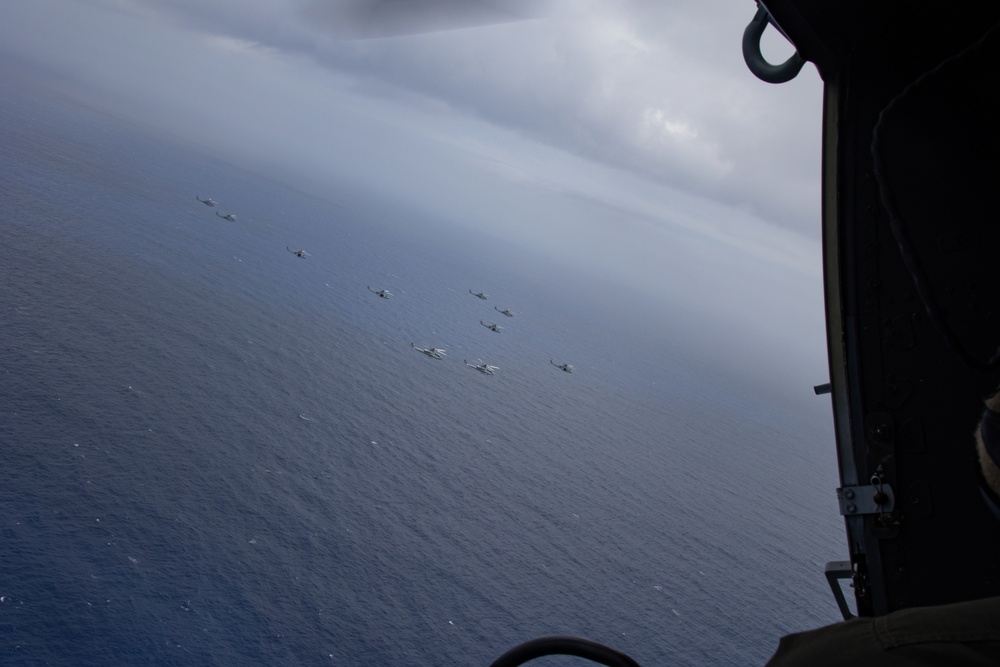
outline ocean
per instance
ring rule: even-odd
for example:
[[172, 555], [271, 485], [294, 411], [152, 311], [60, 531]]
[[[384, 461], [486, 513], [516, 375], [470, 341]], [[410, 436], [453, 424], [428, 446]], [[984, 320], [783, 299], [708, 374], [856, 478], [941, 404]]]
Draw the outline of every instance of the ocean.
[[[781, 635], [837, 621], [837, 609], [823, 577], [823, 563], [844, 557], [829, 406], [822, 397], [796, 404], [668, 331], [640, 330], [609, 314], [631, 303], [594, 308], [583, 280], [529, 253], [425, 217], [388, 198], [333, 183], [326, 198], [299, 191], [262, 165], [233, 164], [203, 148], [118, 117], [49, 87], [6, 72], [0, 79], [0, 522], [0, 664], [18, 665], [487, 665], [511, 646], [544, 634], [578, 635], [612, 645], [645, 665], [751, 665], [766, 662]], [[410, 343], [447, 349], [441, 361], [414, 352]], [[468, 368], [463, 359], [500, 366], [492, 377]], [[559, 372], [550, 362], [574, 364], [574, 373]], [[304, 248], [311, 256], [300, 260], [285, 248]], [[548, 658], [538, 664], [581, 664]], [[393, 292], [382, 300], [367, 288]], [[480, 322], [502, 324], [499, 335]], [[213, 209], [195, 197], [218, 199]]]

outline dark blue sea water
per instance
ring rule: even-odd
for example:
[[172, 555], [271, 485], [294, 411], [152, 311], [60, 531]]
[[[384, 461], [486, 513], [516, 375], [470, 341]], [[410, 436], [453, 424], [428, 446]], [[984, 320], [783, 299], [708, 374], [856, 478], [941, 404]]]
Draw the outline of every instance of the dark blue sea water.
[[[663, 331], [635, 330], [593, 307], [570, 274], [555, 274], [541, 259], [429, 220], [379, 197], [331, 184], [327, 199], [301, 193], [268, 176], [266, 165], [236, 165], [7, 73], [0, 80], [0, 604], [0, 662], [6, 665], [486, 665], [514, 644], [545, 634], [578, 634], [616, 646], [646, 665], [759, 665], [772, 653], [781, 634], [836, 621], [836, 609], [822, 576], [822, 562], [843, 557], [829, 417], [821, 399], [806, 409]], [[463, 365], [479, 357], [501, 367], [491, 378]], [[443, 361], [413, 352], [409, 343], [446, 348]], [[548, 359], [575, 364], [573, 375], [553, 369]], [[394, 292], [388, 301], [371, 295], [366, 285]], [[505, 326], [499, 336], [480, 326], [480, 319]], [[221, 201], [215, 210], [195, 201], [196, 194]], [[296, 259], [285, 246], [308, 249], [308, 260]], [[214, 211], [235, 213], [236, 224], [216, 218]], [[513, 320], [497, 314], [494, 305], [515, 310]], [[487, 291], [490, 301], [473, 298], [468, 289]]]

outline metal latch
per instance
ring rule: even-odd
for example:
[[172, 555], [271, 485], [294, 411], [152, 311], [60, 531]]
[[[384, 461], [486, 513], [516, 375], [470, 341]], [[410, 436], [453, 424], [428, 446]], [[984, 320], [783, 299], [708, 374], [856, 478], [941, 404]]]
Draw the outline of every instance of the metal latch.
[[895, 497], [891, 485], [881, 482], [877, 477], [873, 477], [870, 485], [852, 486], [837, 488], [837, 494], [840, 506], [840, 514], [846, 516], [851, 516], [889, 513], [894, 510]]
[[[856, 617], [850, 610], [842, 587], [839, 581], [847, 579], [853, 580], [857, 575], [852, 565], [851, 561], [831, 561], [826, 564], [825, 570], [825, 574], [834, 596], [842, 616], [845, 621]], [[851, 587], [855, 586], [852, 582]]]

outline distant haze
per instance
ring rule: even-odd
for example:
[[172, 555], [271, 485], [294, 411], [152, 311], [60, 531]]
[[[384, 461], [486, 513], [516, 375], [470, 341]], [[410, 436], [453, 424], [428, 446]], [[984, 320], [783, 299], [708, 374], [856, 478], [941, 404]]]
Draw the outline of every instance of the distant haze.
[[[550, 258], [554, 272], [562, 265], [593, 277], [595, 302], [634, 303], [635, 322], [672, 323], [680, 313], [733, 363], [767, 367], [802, 391], [825, 378], [819, 227], [820, 80], [811, 66], [785, 86], [764, 85], [748, 72], [740, 54], [741, 32], [755, 11], [754, 3], [717, 0], [697, 3], [558, 1], [512, 4], [513, 17], [461, 18], [476, 27], [365, 39], [346, 23], [352, 5], [293, 0], [245, 3], [241, 0], [36, 0], [0, 6], [0, 47], [11, 69], [42, 72], [79, 100], [172, 133], [247, 168], [335, 199], [337, 189], [368, 193], [427, 219], [468, 227]], [[765, 52], [779, 60], [791, 50], [769, 31]]]

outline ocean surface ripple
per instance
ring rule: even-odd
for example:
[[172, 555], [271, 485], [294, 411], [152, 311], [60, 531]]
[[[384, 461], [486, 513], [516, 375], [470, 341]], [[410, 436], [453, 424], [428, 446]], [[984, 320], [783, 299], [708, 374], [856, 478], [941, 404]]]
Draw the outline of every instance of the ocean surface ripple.
[[[822, 563], [842, 554], [828, 409], [781, 404], [733, 369], [700, 365], [666, 339], [600, 322], [577, 293], [539, 288], [552, 277], [523, 256], [510, 271], [505, 248], [475, 261], [463, 249], [484, 239], [423, 237], [418, 223], [371, 214], [364, 198], [321, 201], [46, 90], [4, 78], [0, 140], [0, 411], [2, 538], [0, 570], [0, 660], [3, 664], [314, 665], [485, 665], [518, 642], [546, 634], [573, 634], [612, 644], [647, 665], [759, 665], [772, 653], [781, 634], [836, 621], [836, 609], [822, 576]], [[516, 311], [499, 336], [481, 327], [497, 303]], [[220, 219], [194, 196], [215, 197], [239, 217], [235, 224]], [[462, 364], [463, 357], [500, 365], [496, 376], [482, 375]], [[446, 348], [448, 356], [438, 361], [412, 351], [410, 343]], [[365, 286], [390, 288], [393, 299], [377, 299]], [[561, 373], [548, 362], [573, 362], [574, 374]], [[310, 251], [306, 261], [287, 254], [288, 245]], [[486, 303], [467, 294], [470, 287], [492, 295]]]

